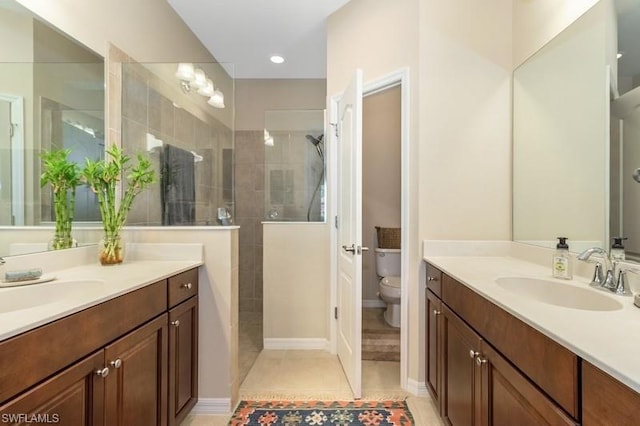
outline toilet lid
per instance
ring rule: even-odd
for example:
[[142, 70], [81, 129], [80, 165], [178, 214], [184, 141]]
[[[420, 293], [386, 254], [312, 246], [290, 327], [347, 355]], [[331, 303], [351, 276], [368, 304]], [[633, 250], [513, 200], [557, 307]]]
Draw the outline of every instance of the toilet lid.
[[386, 277], [382, 278], [382, 284], [386, 285], [390, 287], [399, 288], [401, 287], [401, 281], [399, 276], [393, 276], [389, 277]]

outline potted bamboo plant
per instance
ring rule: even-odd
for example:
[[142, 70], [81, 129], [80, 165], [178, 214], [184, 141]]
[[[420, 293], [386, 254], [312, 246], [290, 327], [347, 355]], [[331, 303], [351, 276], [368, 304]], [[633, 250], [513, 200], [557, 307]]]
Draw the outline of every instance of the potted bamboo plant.
[[[121, 232], [135, 197], [145, 188], [154, 182], [156, 178], [150, 160], [141, 154], [137, 155], [138, 165], [129, 164], [131, 159], [117, 145], [111, 145], [106, 151], [107, 157], [103, 160], [93, 160], [87, 159], [82, 174], [83, 180], [97, 196], [104, 229], [104, 238], [100, 246], [100, 263], [105, 265], [122, 263], [124, 254], [121, 238]], [[121, 179], [123, 183], [121, 200], [116, 199], [117, 188]]]
[[55, 233], [53, 239], [49, 244], [49, 248], [55, 250], [63, 249], [72, 247], [76, 244], [71, 235], [72, 224], [74, 216], [76, 187], [81, 183], [81, 176], [80, 169], [75, 163], [68, 161], [69, 149], [55, 149], [50, 151], [45, 151], [40, 154], [43, 162], [43, 172], [40, 178], [40, 186], [43, 187], [47, 184], [51, 185], [53, 192], [53, 200], [55, 220]]

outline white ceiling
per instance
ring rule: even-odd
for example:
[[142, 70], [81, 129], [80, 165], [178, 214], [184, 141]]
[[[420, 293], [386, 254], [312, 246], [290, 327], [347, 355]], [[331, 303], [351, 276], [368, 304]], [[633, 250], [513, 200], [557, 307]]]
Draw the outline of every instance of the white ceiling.
[[[219, 62], [233, 65], [225, 67], [232, 77], [241, 79], [254, 78], [326, 78], [326, 18], [350, 0], [166, 0]], [[271, 63], [269, 57], [275, 54], [285, 57], [285, 63], [278, 65]]]

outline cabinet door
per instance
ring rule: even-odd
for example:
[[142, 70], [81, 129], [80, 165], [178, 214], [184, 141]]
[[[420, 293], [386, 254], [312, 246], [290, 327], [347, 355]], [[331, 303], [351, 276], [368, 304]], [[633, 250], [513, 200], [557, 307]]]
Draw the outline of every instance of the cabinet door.
[[179, 425], [197, 401], [198, 373], [198, 297], [192, 297], [169, 312], [169, 320], [170, 326], [169, 335], [169, 425]]
[[166, 404], [167, 386], [167, 313], [128, 334], [105, 348], [105, 358], [111, 372], [106, 379], [105, 412], [105, 426], [154, 426], [167, 424], [167, 408]]
[[80, 426], [101, 425], [104, 421], [104, 378], [95, 373], [104, 367], [104, 353], [100, 351], [66, 369], [28, 391], [8, 402], [0, 408], [0, 423], [21, 425], [26, 424], [52, 423], [65, 426]]
[[481, 395], [480, 391], [481, 381], [481, 369], [476, 367], [476, 356], [480, 353], [482, 340], [479, 336], [448, 308], [443, 303], [442, 308], [442, 324], [443, 370], [442, 410], [441, 415], [447, 424], [455, 426], [463, 426], [480, 425]]
[[441, 399], [440, 397], [442, 388], [441, 383], [442, 361], [441, 335], [440, 328], [441, 322], [439, 319], [442, 314], [442, 302], [430, 290], [426, 290], [426, 340], [426, 381], [427, 387], [437, 407], [441, 412]]
[[540, 390], [526, 378], [489, 345], [483, 342], [482, 354], [476, 358], [476, 364], [482, 368], [482, 419], [484, 425], [503, 426], [534, 426], [545, 425], [556, 426], [577, 425], [558, 405], [553, 402]]

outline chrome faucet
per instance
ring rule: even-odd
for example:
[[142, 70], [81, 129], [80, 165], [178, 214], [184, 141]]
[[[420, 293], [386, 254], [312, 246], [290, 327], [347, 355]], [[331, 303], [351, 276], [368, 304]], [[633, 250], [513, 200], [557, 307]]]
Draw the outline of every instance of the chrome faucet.
[[603, 274], [601, 262], [596, 262], [594, 274], [590, 285], [598, 288], [605, 289], [620, 295], [631, 295], [626, 280], [626, 271], [640, 274], [640, 270], [628, 268], [621, 269], [618, 273], [618, 261], [612, 261], [610, 256], [604, 249], [597, 247], [593, 247], [584, 251], [577, 256], [577, 260], [588, 262], [591, 256], [595, 254], [601, 255], [605, 263], [606, 273]]
[[595, 254], [602, 256], [606, 269], [606, 275], [603, 274], [602, 268], [602, 264], [598, 262], [595, 262], [596, 264], [593, 278], [590, 284], [595, 287], [602, 287], [610, 289], [615, 287], [615, 265], [611, 260], [609, 254], [604, 249], [597, 247], [593, 247], [584, 251], [577, 256], [577, 260], [588, 262], [591, 256]]

